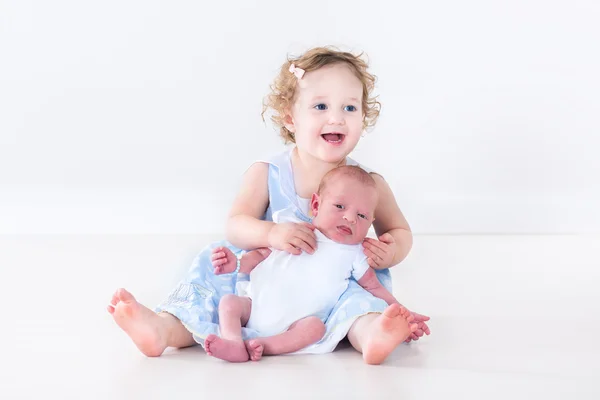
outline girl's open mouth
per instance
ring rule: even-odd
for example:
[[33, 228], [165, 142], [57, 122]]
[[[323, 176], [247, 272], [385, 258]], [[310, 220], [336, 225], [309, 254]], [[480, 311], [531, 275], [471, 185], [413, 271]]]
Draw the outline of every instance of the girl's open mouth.
[[321, 137], [327, 142], [333, 144], [339, 144], [343, 142], [345, 136], [344, 134], [336, 133], [329, 133], [325, 134], [322, 134]]

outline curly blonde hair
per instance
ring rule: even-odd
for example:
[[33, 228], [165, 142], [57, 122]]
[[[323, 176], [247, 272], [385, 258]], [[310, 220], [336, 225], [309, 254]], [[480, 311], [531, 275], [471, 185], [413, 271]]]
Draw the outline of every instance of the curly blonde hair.
[[346, 64], [361, 82], [363, 87], [362, 105], [363, 115], [363, 130], [374, 126], [379, 116], [381, 104], [371, 95], [375, 85], [376, 77], [368, 72], [368, 63], [362, 59], [363, 53], [357, 55], [347, 52], [340, 51], [331, 47], [316, 47], [296, 58], [289, 58], [282, 66], [280, 72], [271, 86], [271, 92], [265, 99], [261, 115], [264, 121], [264, 113], [270, 108], [274, 112], [270, 119], [278, 129], [285, 143], [295, 143], [294, 134], [285, 127], [284, 122], [287, 113], [291, 108], [295, 99], [297, 88], [297, 80], [294, 74], [290, 73], [289, 68], [293, 64], [307, 73], [328, 65], [339, 64]]

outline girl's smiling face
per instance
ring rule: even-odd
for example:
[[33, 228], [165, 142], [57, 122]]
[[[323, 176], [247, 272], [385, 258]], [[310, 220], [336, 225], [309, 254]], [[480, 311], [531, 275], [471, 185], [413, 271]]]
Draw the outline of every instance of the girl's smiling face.
[[298, 149], [307, 153], [320, 160], [331, 163], [337, 163], [344, 159], [355, 147], [361, 136], [363, 128], [363, 112], [362, 107], [363, 87], [361, 82], [352, 72], [349, 67], [343, 64], [333, 64], [305, 74], [299, 82], [296, 98], [290, 113], [286, 119], [286, 127], [293, 133]]

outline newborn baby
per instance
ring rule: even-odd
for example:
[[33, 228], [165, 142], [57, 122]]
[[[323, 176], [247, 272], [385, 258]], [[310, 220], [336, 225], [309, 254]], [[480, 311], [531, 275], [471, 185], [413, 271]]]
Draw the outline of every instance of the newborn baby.
[[[418, 326], [412, 322], [413, 317], [378, 280], [374, 271], [369, 265], [362, 244], [373, 221], [378, 199], [375, 181], [367, 172], [356, 166], [343, 166], [330, 171], [323, 179], [317, 193], [313, 194], [310, 206], [314, 218], [313, 225], [318, 245], [313, 255], [303, 252], [297, 256], [284, 251], [262, 248], [246, 253], [238, 264], [234, 254], [225, 248], [216, 248], [213, 253], [213, 263], [216, 274], [231, 273], [239, 267], [239, 274], [250, 274], [250, 282], [245, 296], [227, 295], [222, 298], [219, 307], [220, 337], [211, 334], [207, 337], [204, 346], [208, 354], [231, 362], [258, 361], [262, 356], [292, 353], [319, 341], [325, 333], [324, 322], [347, 287], [350, 277], [375, 296], [386, 301], [390, 306], [375, 320], [379, 325], [373, 332], [371, 344], [387, 354], [405, 340]], [[242, 342], [241, 326], [258, 331], [261, 337]]]

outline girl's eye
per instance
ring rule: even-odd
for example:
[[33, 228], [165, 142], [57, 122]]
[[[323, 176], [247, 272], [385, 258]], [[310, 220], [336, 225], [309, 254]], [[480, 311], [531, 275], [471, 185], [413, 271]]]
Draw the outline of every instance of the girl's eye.
[[358, 216], [363, 219], [367, 219], [366, 215], [362, 214], [359, 213]]
[[337, 204], [334, 206], [339, 209], [343, 209], [345, 207], [343, 205]]
[[327, 108], [327, 106], [325, 104], [321, 103], [322, 104], [318, 104], [313, 108], [316, 108], [318, 110], [326, 110]]
[[349, 105], [345, 107], [345, 111], [348, 111], [353, 112], [357, 110], [357, 108], [356, 107], [352, 105]]

